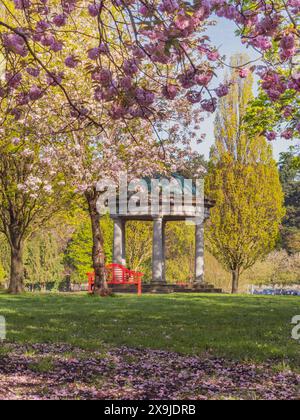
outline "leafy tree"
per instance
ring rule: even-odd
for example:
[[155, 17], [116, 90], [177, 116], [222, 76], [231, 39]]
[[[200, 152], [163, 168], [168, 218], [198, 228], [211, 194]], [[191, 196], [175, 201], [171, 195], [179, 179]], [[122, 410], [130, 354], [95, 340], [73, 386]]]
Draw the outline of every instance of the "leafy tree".
[[[2, 129], [4, 136], [0, 138], [0, 232], [5, 235], [9, 244], [11, 257], [10, 262], [10, 273], [9, 292], [18, 293], [23, 290], [24, 274], [23, 254], [25, 243], [36, 230], [48, 223], [55, 213], [62, 209], [62, 205], [66, 197], [58, 168], [47, 153], [47, 148], [43, 146], [39, 140], [31, 136], [29, 128], [26, 129], [20, 125], [15, 124], [13, 131], [8, 122]], [[14, 136], [19, 134], [19, 138]]]
[[215, 121], [215, 135], [216, 143], [212, 150], [211, 154], [213, 158], [217, 159], [228, 153], [236, 161], [242, 164], [255, 163], [269, 158], [271, 151], [264, 138], [252, 134], [246, 119], [247, 113], [249, 108], [249, 104], [253, 99], [253, 76], [251, 75], [244, 79], [239, 78], [234, 69], [237, 66], [242, 66], [245, 62], [249, 61], [249, 57], [244, 54], [236, 54], [231, 59], [231, 66], [233, 69], [230, 74], [226, 75], [224, 82], [231, 85], [228, 95], [220, 100], [218, 110]]
[[5, 279], [5, 277], [6, 273], [2, 264], [2, 262], [0, 262], [0, 286], [2, 285]]
[[65, 260], [64, 258], [65, 265], [71, 269], [71, 277], [72, 281], [78, 282], [82, 281], [86, 279], [86, 273], [92, 271], [92, 256], [91, 252], [92, 246], [92, 237], [89, 220], [84, 218], [81, 222], [74, 233], [67, 246], [65, 253]]
[[152, 222], [131, 221], [126, 224], [126, 262], [129, 268], [136, 271], [140, 271], [144, 273], [146, 278], [151, 278], [151, 269], [152, 247]]
[[4, 235], [0, 233], [0, 261], [2, 268], [3, 266], [4, 277], [7, 281], [9, 275], [10, 265], [10, 251], [8, 242], [5, 236], [6, 235]]
[[25, 284], [39, 284], [42, 288], [46, 289], [47, 283], [53, 283], [57, 287], [64, 277], [63, 254], [58, 239], [55, 234], [55, 232], [39, 230], [39, 233], [35, 234], [27, 244], [26, 243], [24, 254], [25, 276]]
[[[300, 91], [294, 57], [297, 53], [296, 40], [298, 33], [298, 16], [294, 17], [294, 4], [264, 1], [257, 7], [253, 7], [252, 2], [234, 2], [209, 5], [201, 2], [137, 1], [91, 2], [87, 0], [52, 2], [38, 4], [30, 0], [16, 0], [12, 2], [0, 1], [0, 52], [4, 63], [0, 86], [1, 107], [0, 111], [1, 123], [12, 117], [28, 130], [30, 118], [34, 121], [35, 132], [49, 138], [56, 132], [64, 143], [63, 134], [77, 132], [91, 125], [98, 133], [106, 134], [108, 127], [118, 121], [128, 129], [128, 121], [149, 121], [153, 124], [165, 117], [165, 102], [172, 102], [175, 98], [186, 97], [191, 104], [199, 103], [198, 111], [215, 112], [218, 97], [222, 97], [228, 93], [228, 85], [213, 86], [215, 71], [219, 64], [220, 55], [206, 36], [199, 38], [199, 33], [206, 30], [210, 18], [216, 13], [238, 23], [241, 35], [248, 45], [262, 52], [267, 67], [261, 77], [269, 97], [274, 100], [274, 89], [267, 88], [270, 84], [276, 87], [275, 92], [290, 91], [294, 96]], [[89, 184], [85, 192], [91, 217], [93, 232], [93, 256], [97, 287], [105, 286], [103, 253], [103, 242], [99, 220], [95, 211], [97, 198], [94, 185]], [[14, 221], [14, 235], [7, 235], [12, 247], [11, 291], [17, 292], [22, 290], [22, 264], [21, 257], [25, 234], [19, 232], [20, 219]], [[282, 67], [291, 68], [288, 76], [279, 77], [275, 70]], [[241, 78], [245, 77], [247, 64], [237, 66]], [[291, 125], [294, 130], [298, 111], [293, 109], [293, 120]], [[266, 34], [263, 30], [265, 18], [270, 28]], [[10, 206], [10, 210], [15, 212], [14, 206]]]
[[[207, 190], [211, 198], [215, 200], [215, 206], [211, 212], [211, 217], [207, 232], [209, 248], [212, 253], [232, 275], [232, 293], [238, 292], [240, 274], [254, 265], [257, 260], [264, 257], [275, 245], [278, 238], [280, 224], [283, 214], [283, 196], [277, 168], [272, 156], [271, 150], [264, 138], [256, 136], [252, 137], [248, 135], [244, 123], [248, 103], [252, 98], [252, 79], [236, 80], [234, 72], [230, 77], [234, 82], [228, 95], [221, 100], [216, 119], [216, 144], [212, 151], [212, 157], [207, 180]], [[232, 64], [237, 65], [247, 58], [239, 55], [232, 58]]]
[[[86, 279], [86, 273], [93, 271], [93, 264], [92, 253], [93, 241], [90, 221], [86, 214], [81, 214], [79, 217], [79, 222], [66, 248], [64, 261], [67, 270], [70, 270], [72, 282], [84, 282]], [[101, 230], [103, 237], [105, 257], [107, 263], [112, 263], [113, 232], [113, 223], [108, 214], [102, 217], [100, 222], [101, 226]]]
[[274, 247], [278, 239], [279, 227], [283, 214], [283, 197], [277, 168], [271, 157], [268, 161], [247, 165], [234, 161], [231, 156], [227, 154], [211, 166], [207, 184], [210, 195], [216, 202], [215, 206], [211, 211], [211, 217], [207, 231], [209, 243], [209, 248], [212, 253], [232, 275], [232, 293], [238, 292], [239, 278], [241, 273], [254, 265], [256, 261], [265, 257]]
[[166, 255], [167, 259], [166, 276], [167, 280], [173, 283], [176, 282], [180, 282], [185, 283], [194, 279], [195, 265], [195, 227], [187, 224], [184, 222], [173, 222], [167, 224], [166, 231]]
[[283, 188], [285, 195], [285, 205], [287, 209], [287, 212], [283, 222], [282, 237], [283, 246], [289, 254], [300, 252], [300, 168], [298, 164], [298, 149], [295, 147], [291, 147], [289, 151], [281, 154], [279, 164], [281, 183], [282, 181]]
[[178, 175], [182, 176], [186, 179], [194, 179], [198, 177], [203, 177], [208, 167], [208, 163], [203, 155], [195, 155], [189, 157], [182, 162], [182, 166], [177, 172]]
[[0, 233], [0, 285], [2, 285], [7, 281], [9, 274], [9, 247], [6, 239], [4, 235]]

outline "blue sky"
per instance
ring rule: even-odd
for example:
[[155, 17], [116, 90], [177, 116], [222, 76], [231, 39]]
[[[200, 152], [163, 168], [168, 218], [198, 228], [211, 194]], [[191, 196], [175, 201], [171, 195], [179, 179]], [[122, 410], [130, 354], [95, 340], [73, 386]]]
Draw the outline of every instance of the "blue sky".
[[[226, 55], [228, 61], [231, 55], [238, 53], [245, 53], [249, 55], [250, 59], [254, 59], [259, 58], [252, 49], [247, 49], [241, 42], [239, 38], [235, 36], [234, 32], [236, 27], [235, 27], [234, 23], [224, 19], [219, 19], [218, 24], [208, 29], [208, 33], [213, 44], [220, 48], [219, 49], [220, 53]], [[214, 142], [214, 132], [213, 128], [215, 115], [209, 115], [203, 123], [202, 126], [202, 131], [206, 133], [206, 139], [199, 147], [199, 151], [207, 157], [209, 156], [209, 152], [211, 147]], [[292, 145], [292, 141], [282, 140], [280, 139], [273, 143], [274, 158], [278, 159], [280, 152], [285, 151]], [[221, 80], [224, 78], [225, 69], [219, 71], [219, 76]]]

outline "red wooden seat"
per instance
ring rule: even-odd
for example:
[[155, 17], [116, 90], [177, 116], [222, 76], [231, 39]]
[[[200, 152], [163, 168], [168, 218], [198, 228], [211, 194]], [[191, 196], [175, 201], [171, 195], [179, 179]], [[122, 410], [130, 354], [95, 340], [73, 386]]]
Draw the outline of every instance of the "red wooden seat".
[[[123, 266], [119, 264], [110, 264], [106, 266], [107, 284], [111, 285], [115, 284], [116, 285], [120, 285], [125, 284], [132, 285], [132, 284], [137, 286], [137, 291], [138, 295], [142, 295], [142, 279], [144, 275], [143, 273], [137, 272], [130, 270]], [[93, 293], [95, 281], [95, 272], [90, 272], [92, 273], [87, 273], [88, 279], [88, 289], [89, 293]]]

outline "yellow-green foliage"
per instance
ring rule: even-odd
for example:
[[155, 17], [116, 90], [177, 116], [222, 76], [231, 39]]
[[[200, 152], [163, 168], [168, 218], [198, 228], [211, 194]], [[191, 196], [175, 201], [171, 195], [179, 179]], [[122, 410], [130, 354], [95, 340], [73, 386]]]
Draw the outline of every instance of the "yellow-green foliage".
[[[283, 285], [292, 285], [300, 283], [300, 254], [289, 255], [284, 251], [272, 251], [263, 261], [259, 261], [252, 267], [241, 275], [239, 291], [242, 293], [248, 292], [251, 285], [278, 285], [279, 287]], [[205, 280], [226, 292], [230, 292], [232, 287], [231, 282], [232, 281], [231, 276], [213, 256], [209, 252], [205, 252]]]
[[[86, 281], [86, 273], [93, 271], [92, 254], [92, 247], [93, 245], [92, 240], [91, 223], [87, 214], [83, 213], [78, 215], [78, 221], [73, 234], [67, 245], [65, 253], [65, 263], [69, 268], [72, 282], [76, 282], [81, 283]], [[103, 215], [101, 222], [101, 227], [104, 240], [104, 250], [107, 264], [112, 262], [113, 232], [113, 222], [108, 215]]]
[[4, 235], [0, 233], [0, 286], [4, 284], [7, 280], [8, 278], [10, 269], [9, 268], [9, 264], [10, 252], [8, 243]]
[[[189, 226], [182, 222], [174, 222], [166, 224], [166, 277], [168, 282], [185, 282], [192, 279], [194, 274], [195, 235], [194, 226]], [[133, 221], [126, 224], [126, 246], [127, 266], [134, 270], [142, 271], [145, 275], [144, 281], [150, 281], [152, 276], [152, 266], [151, 262], [152, 256], [152, 240], [153, 226], [152, 222], [147, 222]]]
[[[249, 135], [244, 119], [248, 104], [253, 99], [252, 89], [253, 79], [239, 80], [234, 70], [228, 79], [234, 81], [228, 96], [221, 99], [215, 123], [216, 144], [212, 150], [210, 166], [206, 186], [207, 193], [216, 203], [211, 212], [211, 217], [207, 229], [208, 246], [211, 252], [223, 266], [227, 270], [233, 272], [238, 277], [241, 272], [253, 266], [255, 262], [268, 254], [274, 247], [277, 241], [279, 233], [279, 226], [284, 215], [283, 202], [283, 194], [277, 167], [272, 157], [271, 149], [263, 137]], [[240, 65], [248, 59], [242, 55], [238, 55], [232, 58], [232, 66]]]
[[0, 263], [0, 285], [3, 284], [4, 281], [6, 276], [6, 273], [3, 266], [1, 262]]
[[151, 269], [152, 247], [152, 222], [131, 221], [126, 223], [126, 263], [129, 268], [136, 271], [142, 271], [145, 275], [144, 280], [149, 281], [151, 278]]
[[235, 161], [227, 154], [215, 165], [211, 167], [207, 182], [207, 188], [211, 197], [217, 202], [211, 213], [211, 217], [207, 229], [207, 234], [210, 251], [222, 264], [227, 270], [232, 271], [239, 269], [244, 270], [253, 266], [255, 262], [268, 254], [275, 247], [278, 237], [280, 223], [284, 214], [283, 203], [283, 195], [276, 165], [273, 161], [248, 165]]
[[166, 227], [166, 255], [167, 259], [166, 268], [166, 275], [167, 281], [174, 283], [175, 281], [182, 282], [193, 281], [194, 276], [195, 254], [195, 227], [184, 222], [169, 222]]

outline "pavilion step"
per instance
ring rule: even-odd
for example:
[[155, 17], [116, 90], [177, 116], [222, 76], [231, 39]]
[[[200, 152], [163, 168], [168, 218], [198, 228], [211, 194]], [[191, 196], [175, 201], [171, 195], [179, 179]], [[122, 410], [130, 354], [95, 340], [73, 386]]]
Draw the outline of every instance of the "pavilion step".
[[[182, 293], [222, 293], [222, 289], [215, 288], [213, 285], [206, 284], [200, 285], [195, 285], [163, 284], [157, 283], [159, 284], [142, 284], [142, 292], [145, 293], [159, 294]], [[134, 285], [128, 285], [112, 285], [110, 286], [113, 291], [117, 293], [137, 293], [137, 287]]]

